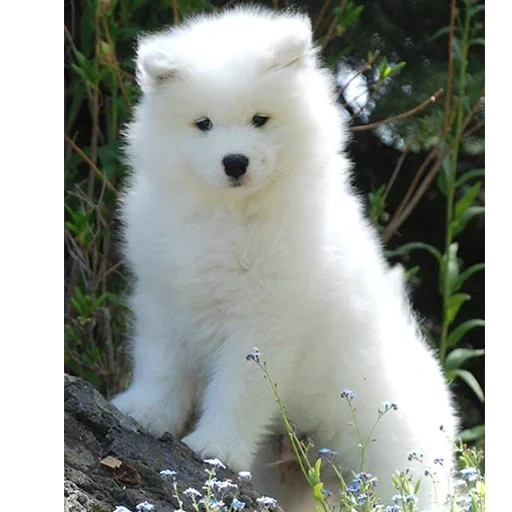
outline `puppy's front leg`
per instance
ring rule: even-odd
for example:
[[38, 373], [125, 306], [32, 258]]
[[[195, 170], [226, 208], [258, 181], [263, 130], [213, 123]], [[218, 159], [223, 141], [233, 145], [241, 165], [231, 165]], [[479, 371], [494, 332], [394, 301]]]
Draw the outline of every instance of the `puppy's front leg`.
[[242, 339], [230, 339], [222, 348], [212, 363], [212, 374], [204, 395], [203, 410], [196, 429], [182, 440], [201, 457], [217, 457], [235, 471], [249, 470], [252, 465], [259, 443], [267, 432], [267, 427], [278, 416], [278, 408], [271, 388], [261, 369], [252, 361], [246, 359], [247, 354], [252, 351], [255, 344], [262, 349], [262, 356], [269, 364], [273, 379], [280, 383], [289, 382], [291, 366], [275, 347], [258, 336], [248, 336], [245, 332]]

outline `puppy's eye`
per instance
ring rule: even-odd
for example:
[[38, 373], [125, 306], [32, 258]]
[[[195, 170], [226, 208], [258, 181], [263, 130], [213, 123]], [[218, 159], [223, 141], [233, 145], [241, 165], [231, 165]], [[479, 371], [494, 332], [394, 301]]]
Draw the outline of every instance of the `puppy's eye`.
[[204, 132], [206, 132], [210, 131], [213, 127], [213, 125], [211, 121], [208, 117], [202, 117], [194, 122], [195, 126], [200, 130]]
[[259, 114], [255, 114], [257, 115], [254, 115], [251, 122], [253, 126], [257, 127], [261, 127], [266, 124], [269, 119], [269, 117], [265, 115]]

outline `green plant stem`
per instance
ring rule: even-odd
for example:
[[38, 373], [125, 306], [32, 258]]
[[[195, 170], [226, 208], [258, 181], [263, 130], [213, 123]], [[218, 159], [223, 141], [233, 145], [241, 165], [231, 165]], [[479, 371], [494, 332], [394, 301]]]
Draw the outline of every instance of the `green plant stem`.
[[449, 249], [453, 241], [452, 223], [454, 214], [454, 208], [456, 185], [455, 187], [458, 157], [460, 148], [460, 143], [462, 136], [464, 116], [464, 111], [462, 99], [465, 91], [467, 67], [467, 59], [469, 48], [469, 39], [471, 16], [468, 9], [466, 9], [461, 48], [461, 55], [459, 77], [459, 101], [457, 107], [455, 126], [455, 133], [452, 148], [447, 190], [446, 230], [445, 249], [445, 257], [443, 261], [443, 318], [439, 358], [444, 365], [447, 349], [448, 331], [450, 322], [447, 314], [451, 291], [449, 287], [448, 270], [449, 259], [448, 257]]
[[[294, 430], [287, 417], [286, 414], [284, 405], [278, 393], [277, 386], [271, 377], [267, 369], [265, 364], [257, 363], [263, 371], [265, 376], [270, 384], [275, 398], [278, 405], [281, 417], [284, 423], [297, 461], [306, 480], [309, 482], [309, 471], [313, 469], [303, 445], [297, 437]], [[322, 498], [320, 504], [325, 512], [329, 512], [328, 506]]]

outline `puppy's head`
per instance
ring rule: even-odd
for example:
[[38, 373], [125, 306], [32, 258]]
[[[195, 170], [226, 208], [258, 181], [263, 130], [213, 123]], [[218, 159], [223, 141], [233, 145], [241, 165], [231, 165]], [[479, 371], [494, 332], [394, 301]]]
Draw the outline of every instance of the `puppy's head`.
[[330, 88], [324, 74], [317, 66], [309, 21], [305, 16], [244, 9], [228, 12], [216, 17], [195, 18], [180, 28], [147, 37], [140, 41], [137, 58], [137, 76], [144, 95], [128, 133], [129, 155], [140, 160], [138, 167], [178, 186], [183, 183], [188, 189], [200, 192], [230, 194], [236, 197], [253, 192], [295, 173], [312, 147], [325, 143], [322, 126], [326, 122], [334, 125], [340, 120], [333, 121]]

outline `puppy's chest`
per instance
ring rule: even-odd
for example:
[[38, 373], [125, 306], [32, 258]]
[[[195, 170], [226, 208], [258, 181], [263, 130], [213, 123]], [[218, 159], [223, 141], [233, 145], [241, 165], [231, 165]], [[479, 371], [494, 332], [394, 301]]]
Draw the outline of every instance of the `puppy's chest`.
[[169, 275], [172, 285], [179, 299], [189, 304], [216, 307], [242, 302], [266, 300], [275, 293], [276, 289], [290, 283], [291, 276], [289, 270], [291, 251], [290, 240], [278, 229], [270, 229], [257, 223], [246, 222], [228, 225], [213, 223], [200, 229], [191, 230], [187, 236], [173, 242], [174, 249]]

